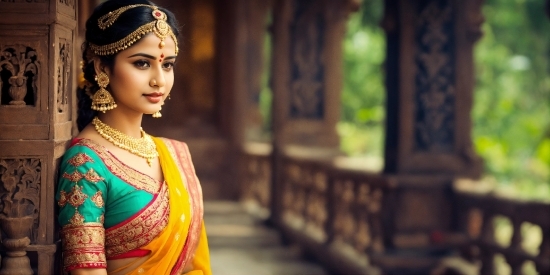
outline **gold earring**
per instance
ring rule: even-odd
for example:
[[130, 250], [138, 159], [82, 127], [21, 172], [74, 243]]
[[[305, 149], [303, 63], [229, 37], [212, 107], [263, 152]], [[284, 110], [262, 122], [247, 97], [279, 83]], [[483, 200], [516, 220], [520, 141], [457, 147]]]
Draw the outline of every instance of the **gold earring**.
[[111, 110], [117, 107], [117, 105], [114, 100], [112, 96], [106, 89], [109, 83], [109, 79], [107, 73], [102, 72], [94, 77], [100, 88], [92, 97], [91, 109], [96, 111], [100, 111], [104, 113], [109, 110]]
[[162, 117], [162, 114], [160, 112], [162, 108], [162, 106], [158, 111], [152, 114], [153, 119], [154, 118], [158, 118]]

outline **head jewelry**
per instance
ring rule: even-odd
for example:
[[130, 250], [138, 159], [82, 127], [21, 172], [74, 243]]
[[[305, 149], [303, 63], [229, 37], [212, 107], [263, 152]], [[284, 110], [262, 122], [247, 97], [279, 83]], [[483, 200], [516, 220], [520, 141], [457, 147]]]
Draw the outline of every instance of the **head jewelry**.
[[178, 54], [178, 49], [177, 40], [171, 28], [166, 21], [167, 15], [161, 11], [156, 6], [144, 4], [135, 4], [133, 5], [125, 6], [101, 16], [98, 20], [98, 25], [101, 30], [105, 30], [113, 24], [123, 12], [136, 7], [150, 7], [152, 10], [152, 15], [157, 20], [144, 24], [125, 37], [120, 40], [110, 44], [98, 46], [90, 42], [90, 49], [97, 55], [109, 55], [114, 54], [131, 46], [145, 35], [151, 32], [155, 33], [156, 36], [160, 38], [159, 48], [163, 48], [166, 45], [164, 41], [167, 36], [171, 37], [175, 43], [175, 53]]

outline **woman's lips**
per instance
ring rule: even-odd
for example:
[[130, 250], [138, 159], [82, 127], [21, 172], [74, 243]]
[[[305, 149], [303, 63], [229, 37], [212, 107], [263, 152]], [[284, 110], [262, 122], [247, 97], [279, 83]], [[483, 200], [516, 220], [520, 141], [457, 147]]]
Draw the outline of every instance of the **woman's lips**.
[[144, 95], [147, 99], [149, 101], [152, 103], [157, 103], [161, 101], [162, 99], [163, 94], [161, 93], [152, 93], [150, 94], [146, 94]]

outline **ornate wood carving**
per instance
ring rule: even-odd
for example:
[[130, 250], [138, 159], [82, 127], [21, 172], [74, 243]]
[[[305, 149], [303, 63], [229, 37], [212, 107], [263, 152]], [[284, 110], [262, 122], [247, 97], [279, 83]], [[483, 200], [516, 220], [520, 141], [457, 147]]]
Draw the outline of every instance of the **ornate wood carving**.
[[74, 9], [75, 7], [75, 0], [59, 0], [59, 3], [66, 5]]
[[324, 89], [323, 80], [325, 72], [324, 64], [322, 62], [322, 54], [325, 41], [325, 23], [322, 5], [315, 4], [313, 0], [295, 0], [292, 2], [294, 9], [292, 23], [290, 26], [291, 43], [290, 41], [291, 78], [290, 97], [291, 102], [290, 115], [292, 118], [323, 119], [325, 113], [324, 106]]
[[485, 20], [482, 12], [482, 8], [483, 0], [469, 0], [465, 1], [466, 9], [466, 13], [467, 23], [466, 28], [468, 38], [472, 44], [482, 37], [483, 33], [481, 29], [481, 26]]
[[439, 0], [435, 1], [419, 1], [419, 16], [416, 26], [415, 42], [417, 50], [415, 60], [417, 67], [417, 72], [415, 78], [416, 93], [415, 98], [416, 103], [415, 124], [415, 149], [420, 151], [439, 152], [448, 152], [453, 151], [455, 123], [455, 55], [455, 46], [454, 13], [451, 4], [451, 0]]
[[40, 195], [41, 171], [41, 163], [40, 159], [31, 158], [27, 159], [0, 159], [0, 216], [11, 218], [33, 217], [33, 222], [31, 239], [34, 243], [36, 239], [36, 230], [38, 227], [38, 222]]
[[[0, 4], [5, 3], [44, 3], [48, 0], [0, 0]], [[63, 2], [61, 0], [59, 1]]]
[[68, 82], [70, 81], [71, 63], [72, 62], [71, 57], [72, 52], [71, 51], [72, 46], [68, 41], [64, 39], [60, 39], [59, 48], [58, 62], [57, 73], [57, 109], [59, 113], [63, 113], [67, 111], [68, 97]]
[[38, 88], [37, 84], [39, 79], [40, 61], [38, 60], [37, 51], [32, 47], [20, 44], [13, 45], [0, 45], [0, 105], [22, 106], [29, 105], [35, 105]]

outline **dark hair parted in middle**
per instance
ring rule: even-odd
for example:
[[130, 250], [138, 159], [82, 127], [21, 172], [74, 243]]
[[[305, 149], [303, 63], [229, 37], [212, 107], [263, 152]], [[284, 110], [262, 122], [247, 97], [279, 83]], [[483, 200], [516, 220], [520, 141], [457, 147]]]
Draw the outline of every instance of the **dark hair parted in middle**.
[[[91, 109], [91, 97], [99, 88], [95, 80], [95, 70], [93, 58], [98, 57], [102, 65], [107, 67], [113, 70], [115, 57], [118, 53], [103, 55], [96, 55], [90, 45], [102, 46], [117, 43], [141, 27], [158, 19], [153, 16], [153, 6], [162, 12], [166, 14], [166, 22], [177, 39], [179, 33], [178, 24], [173, 13], [166, 9], [157, 6], [152, 2], [144, 0], [108, 0], [95, 8], [92, 14], [86, 23], [85, 40], [82, 46], [82, 68], [86, 85], [79, 87], [77, 91], [78, 105], [77, 125], [80, 132], [91, 121], [98, 112]], [[104, 16], [121, 8], [130, 6], [137, 5], [136, 7], [125, 9], [108, 28], [101, 29], [98, 23], [99, 19]]]

